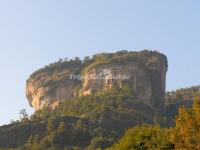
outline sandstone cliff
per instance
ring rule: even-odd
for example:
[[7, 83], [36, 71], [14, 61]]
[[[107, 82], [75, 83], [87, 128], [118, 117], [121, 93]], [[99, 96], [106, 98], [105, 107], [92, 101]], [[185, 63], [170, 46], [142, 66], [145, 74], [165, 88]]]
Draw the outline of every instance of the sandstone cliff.
[[[77, 96], [86, 95], [98, 92], [98, 91], [115, 89], [120, 90], [125, 87], [128, 87], [134, 96], [135, 96], [143, 102], [156, 110], [161, 110], [164, 105], [165, 85], [165, 79], [167, 68], [167, 59], [164, 55], [157, 52], [147, 51], [146, 50], [139, 52], [132, 52], [122, 51], [115, 53], [105, 53], [94, 55], [91, 59], [88, 58], [83, 61], [81, 61], [77, 58], [73, 60], [69, 60], [61, 61], [51, 64], [33, 73], [27, 81], [26, 92], [27, 97], [31, 106], [38, 110], [45, 106], [49, 106], [54, 107], [61, 101], [67, 100], [73, 97]], [[73, 75], [81, 75], [85, 78], [83, 80], [73, 79], [70, 77]], [[114, 79], [113, 76], [121, 76], [125, 75], [129, 79]], [[100, 76], [103, 78], [89, 78], [92, 76], [98, 77]]]
[[39, 70], [33, 74], [31, 75], [30, 79], [27, 80], [26, 90], [26, 94], [30, 104], [30, 106], [34, 107], [36, 110], [40, 109], [45, 106], [50, 106], [54, 107], [59, 103], [57, 102], [62, 101], [73, 97], [74, 95], [74, 88], [78, 82], [79, 81], [72, 80], [71, 81], [69, 77], [70, 73], [74, 73], [80, 70], [80, 66], [76, 64], [64, 64], [64, 61], [62, 64], [63, 66], [60, 65], [60, 63], [55, 63], [54, 66], [47, 66], [43, 69]]

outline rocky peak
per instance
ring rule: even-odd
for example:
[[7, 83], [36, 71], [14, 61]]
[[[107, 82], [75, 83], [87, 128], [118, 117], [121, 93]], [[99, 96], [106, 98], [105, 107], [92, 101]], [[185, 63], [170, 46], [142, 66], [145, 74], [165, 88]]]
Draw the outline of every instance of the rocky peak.
[[[86, 95], [98, 92], [104, 90], [121, 89], [124, 87], [128, 87], [135, 96], [146, 104], [153, 108], [158, 109], [162, 109], [164, 104], [165, 86], [165, 79], [167, 68], [167, 60], [166, 56], [155, 51], [151, 51], [143, 50], [145, 51], [135, 52], [122, 51], [115, 53], [103, 53], [95, 55], [91, 58], [84, 59], [84, 61], [80, 61], [78, 58], [71, 60], [60, 61], [49, 65], [33, 73], [27, 81], [26, 90], [26, 94], [30, 104], [33, 107], [37, 110], [45, 106], [55, 107], [59, 102], [70, 99], [76, 96]], [[72, 79], [72, 76], [77, 77]]]

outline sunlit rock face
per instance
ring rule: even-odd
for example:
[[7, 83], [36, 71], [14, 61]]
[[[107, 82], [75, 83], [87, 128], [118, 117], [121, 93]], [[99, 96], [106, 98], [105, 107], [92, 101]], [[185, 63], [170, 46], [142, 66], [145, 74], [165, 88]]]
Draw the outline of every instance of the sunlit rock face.
[[34, 85], [37, 84], [36, 81], [33, 81], [28, 83], [26, 89], [27, 93], [27, 97], [29, 100], [30, 105], [36, 109], [37, 110], [42, 108], [45, 106], [50, 106], [54, 108], [55, 107], [58, 105], [59, 101], [61, 101], [72, 98], [73, 96], [73, 86], [75, 85], [71, 80], [67, 80], [57, 85], [59, 87], [54, 87], [50, 86], [37, 88], [38, 87]]
[[61, 101], [74, 97], [75, 92], [74, 89], [78, 83], [79, 81], [74, 80], [70, 80], [70, 73], [74, 73], [78, 70], [80, 70], [80, 66], [78, 65], [68, 65], [63, 67], [58, 68], [56, 68], [60, 66], [55, 66], [50, 72], [51, 67], [46, 69], [42, 69], [36, 72], [27, 80], [26, 87], [26, 95], [29, 102], [30, 106], [36, 108], [34, 109], [38, 110], [46, 106], [51, 106], [49, 107], [55, 108], [59, 103]]
[[[152, 108], [158, 110], [162, 110], [164, 103], [166, 73], [167, 71], [167, 60], [166, 56], [157, 52], [143, 51], [141, 52], [123, 52], [123, 54], [113, 53], [115, 54], [102, 54], [105, 59], [102, 63], [98, 63], [91, 59], [89, 63], [85, 64], [81, 62], [59, 62], [50, 65], [45, 68], [41, 69], [30, 76], [30, 77], [27, 81], [26, 90], [26, 94], [30, 104], [33, 107], [37, 110], [42, 108], [45, 106], [49, 106], [53, 108], [58, 105], [59, 102], [70, 99], [76, 96], [80, 96], [92, 94], [100, 91], [116, 89], [120, 91], [121, 90], [126, 87], [128, 87], [134, 96]], [[72, 79], [70, 76], [72, 75], [80, 75], [84, 76], [84, 80]], [[116, 60], [114, 59], [116, 55], [120, 57]], [[130, 55], [132, 57], [126, 57]]]

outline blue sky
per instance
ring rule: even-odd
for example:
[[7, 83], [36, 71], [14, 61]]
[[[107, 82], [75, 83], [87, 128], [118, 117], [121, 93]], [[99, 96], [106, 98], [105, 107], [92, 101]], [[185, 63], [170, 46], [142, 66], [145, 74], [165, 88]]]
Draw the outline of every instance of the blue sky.
[[0, 77], [0, 124], [9, 123], [11, 119], [18, 119], [19, 109], [26, 108], [30, 114], [33, 110], [29, 106], [25, 96], [25, 86], [26, 80], [32, 72], [49, 63], [64, 57], [71, 58], [77, 56], [82, 57], [100, 52], [114, 52], [118, 50], [138, 50], [147, 49], [158, 50], [168, 56], [169, 64], [169, 69], [167, 75], [167, 88], [168, 90], [200, 84], [200, 68], [199, 70], [200, 63], [199, 59], [200, 55], [200, 1], [196, 0], [192, 1], [184, 0], [170, 0], [166, 1], [154, 0], [83, 0], [4, 0], [0, 0], [0, 66], [1, 70]]

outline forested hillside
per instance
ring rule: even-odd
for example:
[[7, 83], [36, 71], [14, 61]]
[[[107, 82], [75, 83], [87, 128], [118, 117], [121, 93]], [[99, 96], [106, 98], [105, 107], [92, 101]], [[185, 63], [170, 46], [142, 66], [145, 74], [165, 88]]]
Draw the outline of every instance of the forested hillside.
[[178, 113], [178, 110], [180, 106], [184, 106], [188, 108], [190, 108], [192, 105], [194, 99], [200, 97], [200, 86], [192, 86], [194, 87], [187, 88], [183, 88], [175, 90], [176, 91], [167, 92], [165, 98], [166, 103], [165, 106], [165, 110], [164, 117], [163, 117], [165, 121], [164, 124], [164, 126], [171, 126], [175, 124], [175, 118]]
[[[100, 92], [96, 94], [87, 96], [79, 97], [60, 103], [61, 104], [52, 111], [51, 108], [47, 107], [37, 111], [28, 120], [24, 121], [29, 124], [34, 124], [38, 123], [45, 122], [46, 128], [43, 132], [43, 134], [39, 134], [35, 132], [29, 133], [31, 136], [27, 139], [27, 143], [22, 147], [23, 143], [21, 143], [22, 148], [31, 150], [40, 149], [47, 149], [52, 148], [56, 149], [71, 148], [87, 148], [92, 150], [98, 147], [104, 148], [112, 145], [116, 140], [122, 136], [126, 129], [139, 124], [153, 124], [155, 114], [153, 110], [148, 106], [144, 104], [139, 100], [138, 100], [132, 95], [130, 93], [128, 89], [125, 89], [120, 92], [115, 91], [107, 92]], [[69, 124], [67, 119], [71, 116], [76, 119]], [[6, 134], [1, 134], [5, 136], [0, 137], [6, 139]], [[23, 138], [24, 135], [20, 135], [19, 138]], [[27, 132], [31, 132], [31, 130], [27, 130]], [[0, 143], [2, 147], [4, 143]]]
[[[179, 90], [166, 94], [167, 102], [171, 97], [171, 104], [167, 103], [166, 105], [165, 114], [160, 114], [159, 116], [147, 105], [146, 105], [132, 95], [130, 91], [127, 87], [120, 91], [116, 90], [110, 91], [104, 91], [87, 96], [77, 97], [73, 99], [62, 102], [53, 111], [49, 106], [35, 112], [30, 118], [22, 118], [21, 122], [12, 124], [5, 127], [0, 127], [0, 146], [3, 147], [18, 148], [24, 150], [62, 150], [83, 149], [94, 150], [98, 148], [104, 149], [108, 148], [109, 150], [140, 149], [175, 149], [187, 146], [187, 147], [195, 149], [198, 145], [198, 137], [199, 131], [197, 127], [200, 126], [198, 118], [198, 113], [200, 112], [199, 95], [199, 86]], [[12, 144], [13, 140], [19, 140], [18, 144]], [[192, 109], [187, 109], [181, 105], [183, 104]], [[183, 102], [190, 102], [191, 107]], [[194, 106], [192, 106], [193, 100], [195, 100]], [[190, 97], [190, 99], [184, 99], [185, 97]], [[179, 106], [181, 108], [178, 115]], [[179, 99], [177, 98], [183, 97], [183, 99]], [[175, 118], [177, 114], [179, 118]], [[168, 126], [168, 128], [164, 128], [164, 126]], [[188, 136], [188, 140], [184, 138]]]

